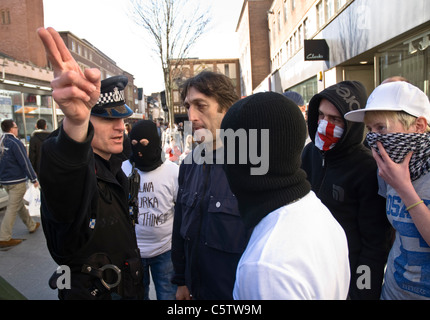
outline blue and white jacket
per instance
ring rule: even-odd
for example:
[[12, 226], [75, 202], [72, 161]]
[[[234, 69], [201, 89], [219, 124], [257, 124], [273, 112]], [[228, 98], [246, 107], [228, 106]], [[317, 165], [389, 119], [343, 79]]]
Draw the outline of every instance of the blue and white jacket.
[[19, 183], [26, 182], [29, 178], [33, 184], [37, 181], [37, 177], [28, 157], [26, 149], [22, 142], [11, 133], [4, 133], [0, 141], [0, 184], [5, 185], [17, 184]]

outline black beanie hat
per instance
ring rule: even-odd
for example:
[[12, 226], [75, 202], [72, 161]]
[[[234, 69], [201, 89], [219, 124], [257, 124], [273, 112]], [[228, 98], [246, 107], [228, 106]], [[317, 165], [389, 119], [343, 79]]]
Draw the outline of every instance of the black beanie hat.
[[[140, 170], [145, 172], [154, 170], [162, 164], [161, 153], [160, 138], [158, 134], [156, 124], [149, 120], [142, 120], [134, 124], [129, 136], [132, 147], [132, 154], [130, 158], [130, 161], [135, 163], [135, 166]], [[146, 146], [140, 142], [143, 139], [147, 139], [149, 143]]]
[[[259, 165], [252, 164], [248, 156], [245, 164], [239, 163], [239, 144], [237, 140], [224, 137], [225, 155], [224, 169], [231, 189], [237, 198], [241, 215], [247, 227], [254, 227], [269, 213], [287, 204], [304, 197], [310, 190], [310, 185], [307, 181], [305, 172], [300, 168], [301, 160], [301, 152], [304, 146], [306, 137], [306, 124], [301, 111], [296, 104], [279, 93], [267, 92], [252, 95], [237, 102], [231, 107], [224, 117], [221, 126], [225, 136], [228, 136], [228, 129], [233, 129], [234, 133], [239, 129], [244, 129], [247, 136], [247, 148], [248, 154], [252, 143], [256, 146], [257, 154], [261, 154], [263, 140], [261, 135], [262, 129], [269, 129], [269, 153], [262, 160], [268, 161], [268, 171], [263, 175], [251, 175], [251, 169]], [[258, 138], [250, 142], [250, 129], [257, 129]], [[229, 145], [235, 141], [235, 155], [228, 154]], [[229, 164], [228, 160], [234, 156], [234, 164]]]

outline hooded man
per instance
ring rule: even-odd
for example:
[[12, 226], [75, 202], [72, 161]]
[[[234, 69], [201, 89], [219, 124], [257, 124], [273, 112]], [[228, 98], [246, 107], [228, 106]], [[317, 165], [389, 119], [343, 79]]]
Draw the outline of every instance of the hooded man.
[[344, 119], [344, 115], [349, 111], [365, 108], [367, 97], [365, 87], [358, 81], [344, 81], [327, 88], [312, 98], [309, 104], [308, 117], [308, 128], [309, 136], [312, 141], [305, 148], [302, 154], [302, 167], [306, 172], [314, 192], [329, 209], [333, 215], [344, 229], [348, 240], [349, 256], [351, 272], [351, 281], [349, 295], [351, 299], [379, 299], [388, 251], [389, 226], [385, 213], [385, 199], [378, 195], [377, 170], [376, 164], [369, 149], [362, 144], [364, 136], [364, 124], [349, 122]]

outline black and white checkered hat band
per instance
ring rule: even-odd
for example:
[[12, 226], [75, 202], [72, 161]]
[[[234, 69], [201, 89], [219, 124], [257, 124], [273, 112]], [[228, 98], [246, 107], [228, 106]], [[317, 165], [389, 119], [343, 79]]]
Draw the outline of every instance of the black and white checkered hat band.
[[106, 105], [112, 103], [116, 103], [122, 101], [125, 103], [125, 101], [124, 90], [114, 90], [112, 93], [112, 91], [104, 93], [101, 94], [98, 101], [97, 102], [96, 106], [101, 106]]
[[409, 165], [411, 180], [413, 181], [417, 179], [422, 175], [430, 171], [430, 134], [426, 133], [421, 134], [419, 133], [397, 133], [381, 134], [372, 132], [367, 134], [366, 138], [370, 147], [375, 149], [379, 153], [378, 147], [376, 143], [377, 141], [381, 142], [386, 152], [395, 163], [401, 163], [409, 152], [413, 152]]

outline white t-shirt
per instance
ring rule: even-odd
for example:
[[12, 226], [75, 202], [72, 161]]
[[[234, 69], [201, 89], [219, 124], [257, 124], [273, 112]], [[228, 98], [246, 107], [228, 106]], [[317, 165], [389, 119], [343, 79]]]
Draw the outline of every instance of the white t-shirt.
[[266, 299], [270, 300], [311, 299], [347, 299], [350, 280], [350, 273], [347, 242], [346, 236], [342, 227], [312, 191], [303, 198], [298, 201], [282, 207], [272, 212], [263, 219], [254, 229], [246, 249], [238, 265], [233, 295], [236, 300], [259, 300]]
[[[149, 258], [157, 256], [170, 250], [174, 215], [174, 209], [178, 188], [178, 180], [179, 166], [171, 161], [166, 161], [153, 171], [147, 172], [138, 171], [140, 175], [139, 204], [139, 211], [138, 222], [135, 226], [138, 245], [142, 258]], [[131, 173], [132, 165], [128, 160], [122, 163], [122, 169], [127, 176]]]
[[[396, 237], [392, 247], [388, 258], [386, 271], [381, 295], [381, 299], [385, 300], [430, 299], [430, 247], [421, 236], [403, 202], [394, 189], [388, 184], [386, 193], [387, 203], [386, 207], [388, 219], [396, 231]], [[430, 174], [427, 174], [412, 182], [417, 193], [428, 207], [430, 204], [430, 186], [429, 182]]]

